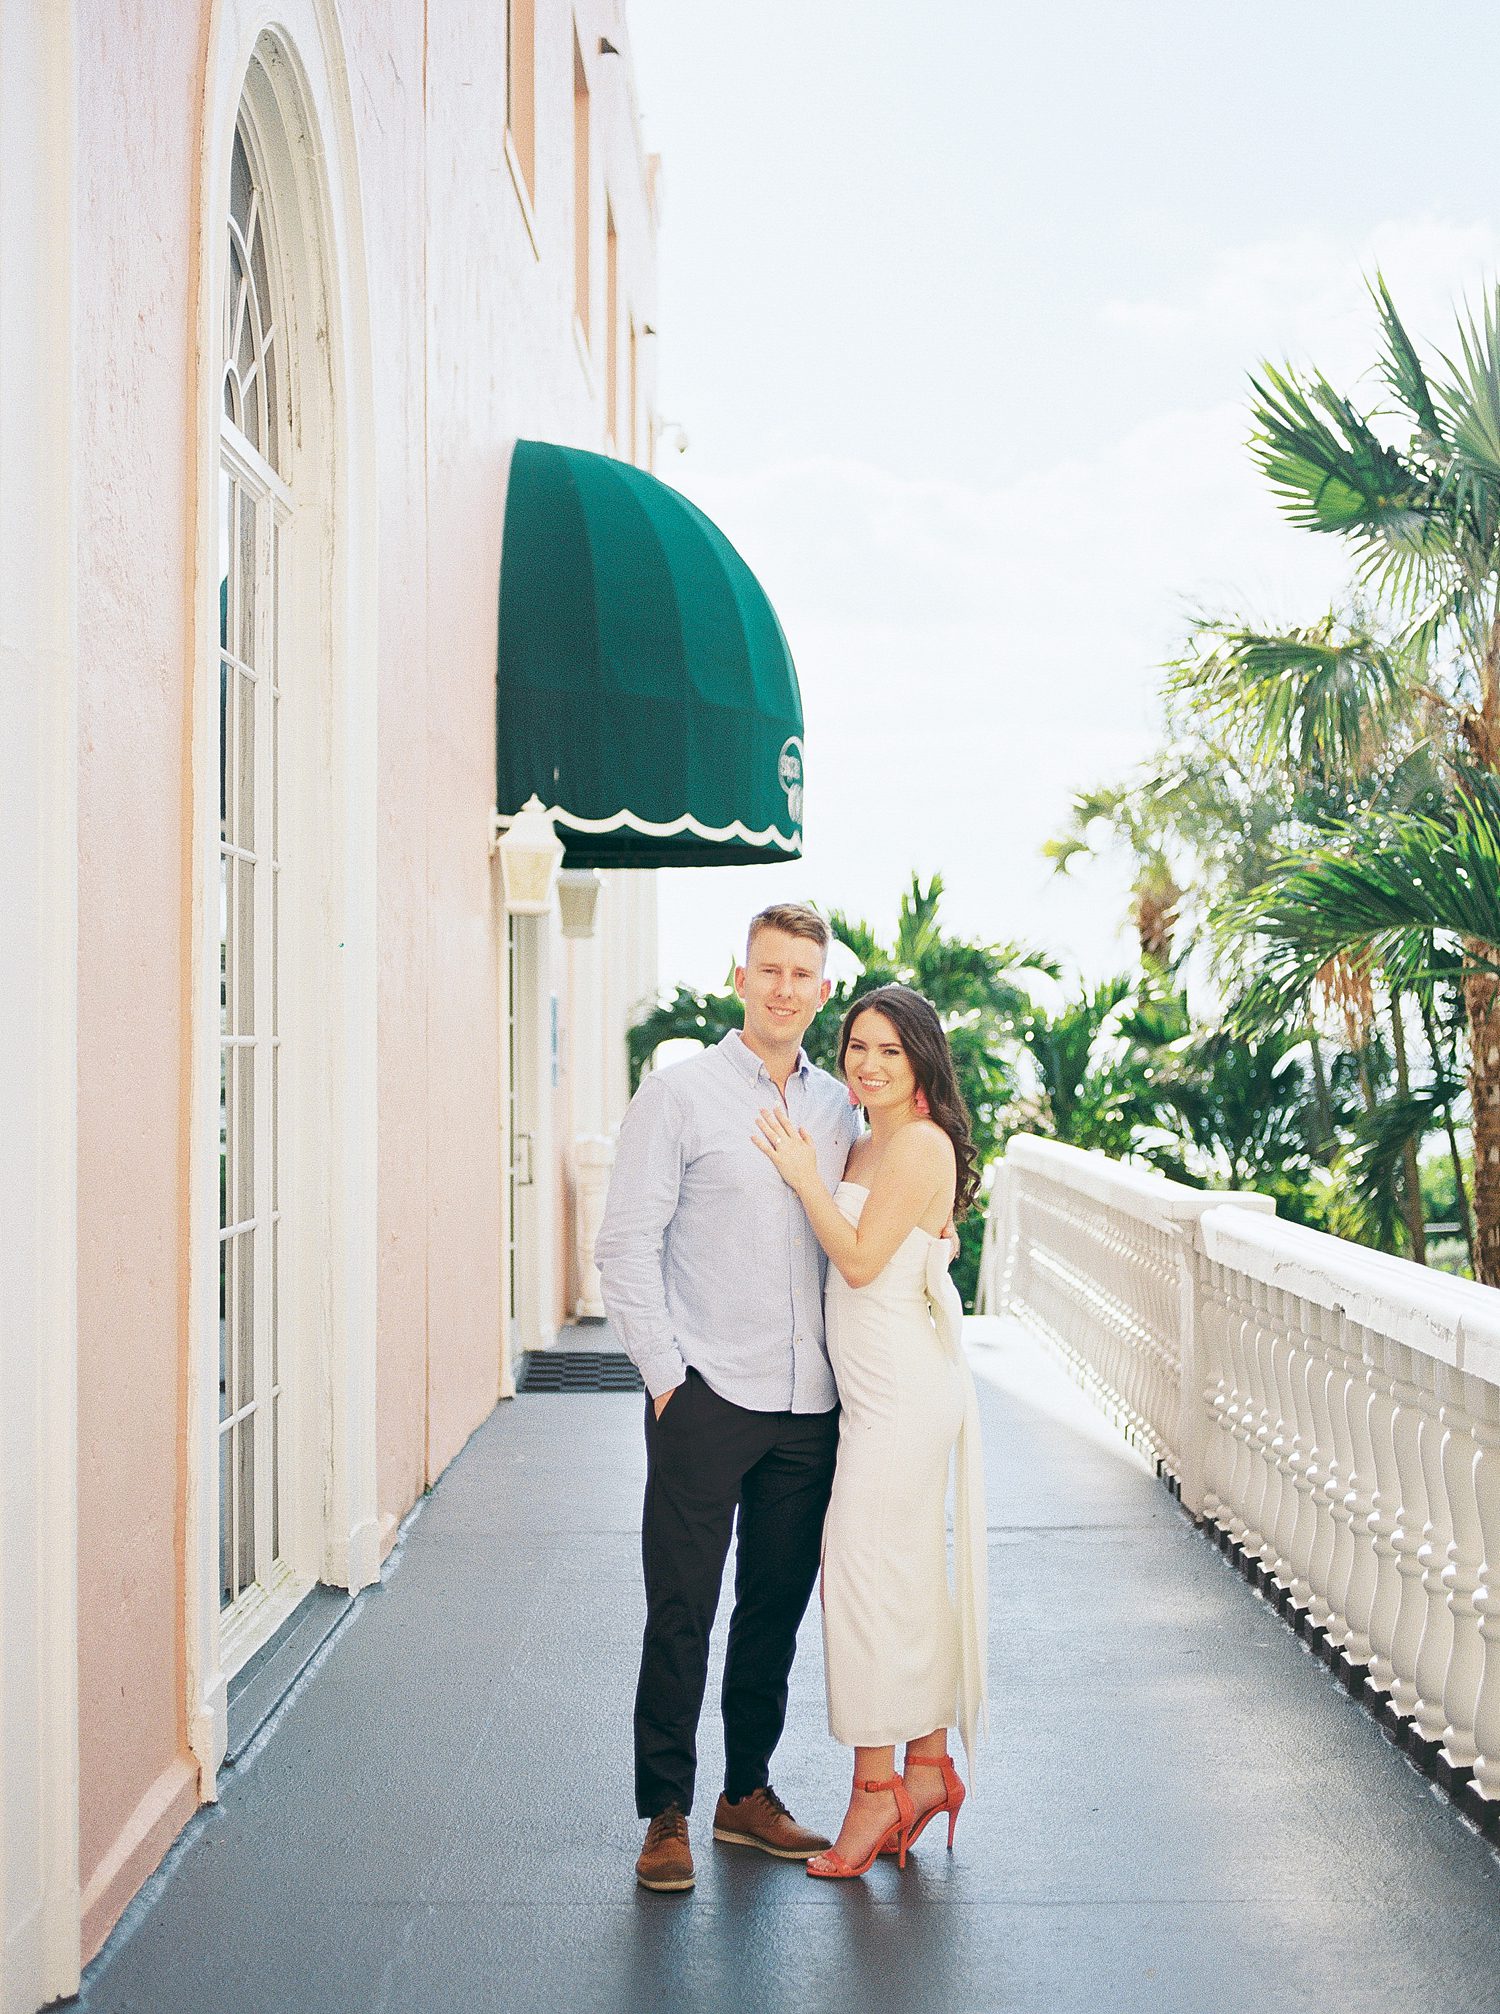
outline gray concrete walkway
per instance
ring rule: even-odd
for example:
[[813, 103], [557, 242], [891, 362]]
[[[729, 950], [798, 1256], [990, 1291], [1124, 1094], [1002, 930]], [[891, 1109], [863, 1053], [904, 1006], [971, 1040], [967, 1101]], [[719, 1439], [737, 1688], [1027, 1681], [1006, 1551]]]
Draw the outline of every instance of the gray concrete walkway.
[[[795, 1866], [710, 1842], [709, 1817], [722, 1757], [717, 1727], [706, 1714], [694, 1840], [701, 1876], [689, 1897], [648, 1896], [630, 1870], [640, 1837], [629, 1792], [629, 1716], [641, 1614], [637, 1547], [642, 1401], [628, 1397], [526, 1396], [501, 1409], [474, 1439], [414, 1521], [394, 1573], [359, 1606], [186, 1839], [85, 1983], [88, 2014], [430, 2014], [506, 2009], [832, 2014], [834, 2010], [1015, 2010], [1015, 2014], [1252, 2014], [1331, 2007], [1348, 2014], [1488, 2014], [1500, 2006], [1500, 1863], [1237, 1576], [1053, 1366], [1026, 1345], [979, 1356], [990, 1474], [994, 1740], [950, 1857], [934, 1827], [904, 1874], [887, 1864], [858, 1884], [814, 1884]], [[848, 1760], [826, 1737], [816, 1615], [806, 1625], [776, 1782], [800, 1816], [835, 1823], [847, 1788]]]

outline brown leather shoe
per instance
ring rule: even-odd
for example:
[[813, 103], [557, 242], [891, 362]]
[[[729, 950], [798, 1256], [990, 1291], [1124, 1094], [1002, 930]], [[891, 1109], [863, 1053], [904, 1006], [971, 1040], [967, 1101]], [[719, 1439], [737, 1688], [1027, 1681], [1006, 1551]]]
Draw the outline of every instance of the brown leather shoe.
[[798, 1824], [769, 1784], [732, 1803], [722, 1794], [715, 1808], [713, 1834], [716, 1841], [749, 1845], [776, 1857], [805, 1861], [812, 1855], [829, 1850], [830, 1840]]
[[691, 1889], [695, 1883], [695, 1871], [689, 1844], [687, 1818], [674, 1804], [651, 1820], [643, 1847], [635, 1868], [638, 1883], [648, 1889], [660, 1892], [678, 1892]]

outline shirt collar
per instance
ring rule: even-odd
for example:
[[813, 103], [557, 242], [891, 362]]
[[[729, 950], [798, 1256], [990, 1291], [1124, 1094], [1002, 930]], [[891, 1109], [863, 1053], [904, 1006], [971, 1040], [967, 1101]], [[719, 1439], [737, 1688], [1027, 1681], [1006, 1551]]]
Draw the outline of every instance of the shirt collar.
[[[739, 1030], [730, 1030], [721, 1039], [718, 1048], [740, 1073], [753, 1083], [763, 1078], [770, 1083], [769, 1073], [760, 1057], [748, 1046]], [[805, 1050], [800, 1046], [792, 1075], [804, 1078], [812, 1068]]]

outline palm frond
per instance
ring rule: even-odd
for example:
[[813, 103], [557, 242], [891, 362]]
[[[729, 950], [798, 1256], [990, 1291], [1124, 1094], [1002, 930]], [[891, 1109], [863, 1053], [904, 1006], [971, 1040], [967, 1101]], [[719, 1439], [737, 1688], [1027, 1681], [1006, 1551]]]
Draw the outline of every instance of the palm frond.
[[1462, 940], [1470, 969], [1500, 970], [1487, 954], [1473, 947], [1500, 943], [1500, 781], [1477, 772], [1465, 772], [1464, 790], [1442, 814], [1396, 814], [1379, 823], [1346, 825], [1328, 844], [1299, 853], [1258, 893], [1242, 925], [1258, 952], [1259, 969], [1237, 1011], [1238, 1024], [1247, 1029], [1301, 1010], [1321, 969], [1336, 957], [1352, 957], [1388, 968], [1399, 986], [1416, 986], [1437, 965], [1438, 935]]
[[1331, 613], [1312, 624], [1275, 633], [1227, 624], [1201, 624], [1194, 649], [1168, 666], [1168, 693], [1203, 706], [1214, 724], [1245, 740], [1255, 760], [1273, 764], [1289, 760], [1297, 770], [1332, 775], [1363, 772], [1380, 755], [1396, 726], [1415, 706], [1415, 682], [1410, 656], [1385, 644], [1368, 630], [1352, 627]]
[[632, 1089], [639, 1081], [642, 1072], [658, 1048], [670, 1040], [691, 1040], [708, 1047], [742, 1024], [743, 1010], [734, 993], [706, 994], [680, 985], [671, 996], [656, 1001], [628, 1031], [627, 1044]]
[[840, 910], [829, 911], [827, 921], [835, 939], [851, 951], [863, 966], [867, 967], [878, 960], [881, 955], [879, 943], [874, 930], [867, 922], [850, 917]]
[[1418, 569], [1446, 548], [1433, 482], [1379, 438], [1370, 424], [1321, 374], [1313, 374], [1306, 385], [1292, 371], [1267, 364], [1252, 378], [1252, 457], [1264, 472], [1289, 519], [1300, 528], [1342, 536], [1356, 548], [1368, 569], [1379, 571], [1416, 564]]
[[896, 965], [901, 969], [914, 972], [920, 965], [925, 952], [939, 937], [938, 908], [944, 885], [941, 875], [933, 875], [924, 889], [918, 875], [914, 873], [908, 889], [902, 894], [894, 952]]
[[1399, 1212], [1396, 1200], [1403, 1158], [1409, 1145], [1418, 1144], [1442, 1121], [1443, 1110], [1463, 1087], [1442, 1077], [1405, 1097], [1389, 1097], [1354, 1120], [1351, 1140], [1338, 1163], [1345, 1193], [1343, 1214], [1348, 1229], [1372, 1242], [1388, 1243], [1398, 1224]]
[[1451, 445], [1446, 484], [1447, 493], [1479, 548], [1479, 556], [1493, 568], [1500, 517], [1500, 321], [1497, 317], [1497, 295], [1492, 290], [1479, 317], [1468, 312], [1459, 323], [1459, 356], [1443, 358], [1448, 377], [1434, 388]]
[[1381, 361], [1381, 375], [1409, 414], [1421, 449], [1435, 456], [1442, 456], [1448, 445], [1430, 381], [1415, 346], [1400, 317], [1383, 276], [1378, 271], [1369, 286], [1381, 324], [1383, 351]]
[[1055, 873], [1066, 873], [1076, 859], [1091, 857], [1093, 850], [1086, 838], [1074, 833], [1067, 833], [1045, 841], [1040, 849], [1042, 857], [1052, 861]]

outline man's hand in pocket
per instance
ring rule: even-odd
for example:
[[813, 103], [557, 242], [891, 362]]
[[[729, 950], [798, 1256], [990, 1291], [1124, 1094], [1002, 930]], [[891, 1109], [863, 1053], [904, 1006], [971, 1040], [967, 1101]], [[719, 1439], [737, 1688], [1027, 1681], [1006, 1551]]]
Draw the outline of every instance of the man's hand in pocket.
[[677, 1391], [681, 1389], [680, 1385], [656, 1397], [653, 1401], [656, 1419], [660, 1419], [667, 1405]]

